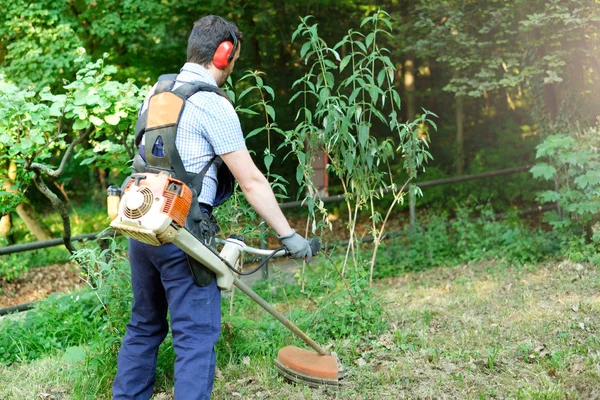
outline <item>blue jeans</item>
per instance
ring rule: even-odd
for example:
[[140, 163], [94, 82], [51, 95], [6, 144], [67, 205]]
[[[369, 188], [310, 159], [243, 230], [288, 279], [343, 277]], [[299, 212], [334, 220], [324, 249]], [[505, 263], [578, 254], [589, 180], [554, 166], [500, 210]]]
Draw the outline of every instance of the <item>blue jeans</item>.
[[216, 356], [214, 348], [220, 334], [220, 292], [214, 278], [209, 286], [201, 287], [196, 285], [190, 272], [186, 255], [182, 250], [171, 244], [152, 246], [130, 239], [129, 251], [133, 295], [132, 315], [122, 343], [117, 362], [117, 374], [113, 383], [113, 399], [150, 399], [153, 390], [158, 349], [168, 332], [167, 311], [169, 308], [174, 349], [176, 354], [175, 367], [175, 400], [197, 399], [209, 399], [212, 391], [215, 369]]

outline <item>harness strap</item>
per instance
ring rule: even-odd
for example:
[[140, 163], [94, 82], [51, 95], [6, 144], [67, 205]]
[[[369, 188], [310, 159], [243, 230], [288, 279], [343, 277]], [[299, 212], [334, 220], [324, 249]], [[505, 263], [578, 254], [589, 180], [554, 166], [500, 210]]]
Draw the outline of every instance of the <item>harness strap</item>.
[[186, 100], [194, 94], [200, 91], [208, 92], [212, 92], [217, 94], [226, 99], [231, 103], [231, 101], [224, 91], [216, 86], [202, 82], [186, 82], [173, 91], [175, 93], [179, 95]]
[[[173, 171], [178, 178], [191, 188], [201, 188], [204, 177], [214, 163], [219, 169], [223, 162], [221, 158], [215, 155], [199, 173], [187, 173], [175, 144], [178, 124], [186, 101], [199, 91], [205, 91], [215, 93], [231, 102], [225, 92], [216, 86], [202, 82], [184, 82], [174, 90], [177, 74], [167, 74], [160, 76], [154, 90], [153, 96], [166, 92], [171, 92], [183, 100], [182, 106], [176, 122], [147, 130], [149, 105], [140, 116], [136, 124], [136, 145], [140, 145], [142, 138], [145, 134], [146, 142], [144, 154], [146, 168]], [[153, 148], [158, 141], [162, 141], [165, 157], [154, 156]]]

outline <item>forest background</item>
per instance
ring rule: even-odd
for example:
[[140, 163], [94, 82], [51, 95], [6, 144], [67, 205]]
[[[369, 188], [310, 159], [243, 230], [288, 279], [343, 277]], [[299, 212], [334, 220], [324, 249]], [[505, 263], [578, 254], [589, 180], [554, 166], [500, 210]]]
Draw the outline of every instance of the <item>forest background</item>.
[[[419, 179], [423, 180], [533, 164], [536, 157], [535, 146], [551, 135], [576, 136], [597, 125], [598, 95], [598, 3], [594, 1], [479, 1], [391, 1], [387, 2], [345, 1], [240, 2], [234, 1], [182, 2], [150, 1], [52, 1], [32, 4], [20, 1], [6, 2], [0, 28], [0, 59], [4, 80], [38, 91], [48, 85], [54, 94], [64, 92], [63, 86], [85, 62], [95, 60], [109, 54], [105, 64], [116, 65], [112, 80], [131, 81], [140, 86], [153, 83], [160, 74], [177, 72], [184, 62], [187, 36], [195, 19], [217, 11], [240, 26], [245, 38], [233, 78], [234, 83], [248, 71], [262, 71], [265, 84], [273, 88], [275, 100], [270, 103], [277, 116], [277, 126], [283, 130], [292, 129], [302, 102], [290, 102], [292, 84], [306, 72], [307, 63], [302, 61], [302, 43], [291, 36], [302, 15], [313, 15], [321, 38], [329, 44], [340, 41], [356, 21], [380, 8], [389, 12], [394, 23], [393, 37], [381, 37], [396, 68], [394, 86], [402, 96], [399, 120], [412, 121], [426, 109], [436, 114], [437, 131], [427, 130], [433, 159]], [[559, 189], [560, 178], [545, 168], [546, 162], [536, 174], [556, 183], [547, 185], [534, 181], [527, 172], [510, 178], [430, 189], [420, 204], [439, 210], [448, 208], [450, 198], [490, 200], [499, 211], [533, 202], [540, 189]], [[82, 169], [76, 161], [67, 165], [68, 172], [56, 178], [56, 182], [71, 199], [88, 199], [90, 193], [76, 188], [93, 188], [99, 202], [108, 183], [121, 183], [106, 165], [87, 159]], [[295, 159], [280, 156], [271, 168], [289, 182], [291, 200], [296, 198]], [[247, 139], [251, 149], [277, 149], [284, 136], [259, 134]], [[241, 114], [245, 133], [264, 125], [264, 115]], [[43, 213], [45, 200], [26, 186], [18, 189]], [[6, 211], [18, 201], [4, 192], [3, 203]], [[341, 193], [341, 186], [332, 175], [330, 193]], [[383, 139], [389, 134], [375, 125], [372, 134]], [[541, 201], [557, 201], [558, 194], [545, 196]], [[11, 156], [5, 156], [5, 177]], [[82, 144], [91, 148], [102, 140]], [[111, 152], [97, 149], [98, 157]], [[85, 55], [78, 54], [78, 47], [86, 50]]]
[[[268, 175], [281, 202], [305, 199], [316, 227], [318, 210], [326, 217], [315, 231], [328, 241], [351, 237], [346, 246], [330, 249], [298, 277], [293, 287], [265, 282], [256, 290], [279, 304], [319, 341], [328, 341], [350, 365], [356, 382], [349, 390], [359, 399], [388, 391], [392, 399], [403, 389], [409, 398], [444, 397], [595, 398], [600, 344], [594, 322], [598, 320], [598, 213], [600, 209], [599, 109], [600, 101], [600, 1], [590, 0], [247, 1], [48, 0], [43, 2], [0, 0], [0, 205], [2, 246], [63, 236], [67, 247], [1, 256], [0, 284], [16, 281], [30, 268], [73, 260], [89, 287], [84, 292], [49, 299], [21, 320], [5, 319], [0, 326], [0, 366], [0, 385], [10, 399], [21, 390], [20, 369], [26, 377], [39, 372], [41, 383], [57, 397], [75, 388], [74, 399], [107, 397], [130, 300], [123, 240], [73, 245], [71, 234], [95, 232], [106, 228], [105, 200], [107, 186], [123, 182], [135, 149], [132, 142], [136, 113], [147, 89], [161, 74], [178, 72], [185, 60], [187, 37], [195, 19], [216, 13], [236, 23], [244, 35], [240, 58], [227, 89], [235, 104], [257, 164]], [[303, 398], [302, 389], [282, 389], [269, 366], [276, 348], [291, 341], [282, 328], [260, 318], [247, 302], [238, 298], [235, 313], [224, 303], [224, 340], [219, 343], [219, 365], [225, 377], [216, 389], [217, 398], [231, 398], [232, 391], [284, 391], [280, 398]], [[516, 175], [426, 188], [417, 201], [420, 225], [409, 228], [405, 181], [417, 182], [514, 167], [528, 167]], [[329, 194], [345, 194], [343, 201], [323, 207], [310, 184], [312, 172], [308, 145], [322, 144], [329, 153]], [[221, 209], [224, 232], [257, 233], [257, 221], [238, 194]], [[172, 390], [172, 348], [168, 340], [159, 358], [159, 390]], [[514, 210], [551, 205], [552, 210], [531, 218], [518, 217]], [[304, 210], [286, 210], [287, 216], [310, 232]], [[479, 263], [417, 276], [410, 271], [473, 262]], [[358, 245], [370, 232], [376, 245]], [[73, 371], [68, 363], [84, 361], [85, 367]], [[253, 380], [242, 380], [251, 361]], [[495, 213], [511, 216], [504, 222]]]

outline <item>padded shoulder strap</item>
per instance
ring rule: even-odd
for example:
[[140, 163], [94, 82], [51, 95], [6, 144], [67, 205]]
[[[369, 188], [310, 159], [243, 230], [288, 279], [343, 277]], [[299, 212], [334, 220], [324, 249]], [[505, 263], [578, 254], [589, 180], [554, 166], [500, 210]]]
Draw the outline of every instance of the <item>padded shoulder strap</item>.
[[176, 81], [177, 75], [178, 74], [164, 74], [159, 77], [156, 85], [154, 93], [160, 93], [166, 91], [171, 91]]
[[[146, 134], [146, 145], [144, 151], [146, 168], [155, 168], [174, 171], [177, 178], [183, 181], [189, 186], [200, 192], [204, 176], [213, 163], [221, 161], [220, 157], [214, 156], [198, 174], [187, 173], [184, 168], [180, 157], [175, 145], [175, 141], [179, 119], [188, 98], [200, 91], [214, 92], [231, 102], [225, 92], [216, 86], [201, 82], [183, 82], [174, 90], [177, 74], [161, 75], [156, 85], [147, 109], [139, 117], [136, 126], [136, 143], [139, 147], [142, 136]], [[148, 116], [152, 99], [170, 97], [164, 92], [170, 92], [183, 102], [179, 109], [177, 118], [170, 123], [152, 124], [147, 132]], [[157, 157], [152, 154], [152, 146], [161, 138], [165, 154], [164, 157]], [[159, 110], [169, 107], [171, 103], [167, 101]]]
[[231, 103], [231, 101], [227, 95], [223, 90], [216, 86], [202, 82], [191, 82], [183, 84], [173, 91], [175, 93], [181, 96], [187, 100], [190, 97], [196, 93], [201, 91], [208, 92], [212, 92], [217, 94], [226, 99]]

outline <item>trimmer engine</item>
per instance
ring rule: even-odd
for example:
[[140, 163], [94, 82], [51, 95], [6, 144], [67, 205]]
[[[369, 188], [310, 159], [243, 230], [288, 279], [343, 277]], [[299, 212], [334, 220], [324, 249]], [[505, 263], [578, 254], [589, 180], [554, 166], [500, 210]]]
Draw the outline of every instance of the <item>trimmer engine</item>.
[[[173, 178], [167, 173], [155, 173], [133, 174], [126, 185], [122, 197], [118, 203], [118, 188], [112, 186], [108, 192], [108, 214], [113, 220], [110, 225], [115, 230], [129, 237], [144, 243], [157, 246], [167, 243], [173, 244], [214, 272], [218, 287], [223, 290], [230, 290], [233, 284], [278, 320], [287, 328], [318, 353], [314, 353], [290, 345], [281, 349], [275, 362], [279, 373], [289, 380], [315, 386], [327, 385], [341, 386], [340, 380], [344, 375], [344, 369], [337, 359], [316, 343], [238, 278], [241, 254], [246, 246], [242, 239], [228, 238], [220, 254], [198, 239], [184, 227], [193, 200], [192, 191], [182, 182]], [[319, 251], [319, 241], [314, 241], [313, 255]]]
[[191, 189], [181, 181], [173, 178], [167, 173], [162, 172], [158, 174], [150, 173], [133, 174], [126, 185], [117, 210], [109, 210], [109, 214], [114, 216], [111, 227], [126, 236], [147, 244], [158, 246], [167, 243], [172, 243], [214, 272], [216, 276], [218, 286], [223, 290], [228, 290], [232, 287], [235, 277], [234, 272], [240, 264], [241, 249], [245, 246], [243, 242], [232, 238], [228, 239], [220, 254], [206, 245], [185, 229], [185, 222], [190, 209], [193, 195]]
[[170, 177], [167, 173], [162, 172], [158, 174], [149, 173], [132, 175], [124, 190], [119, 206], [117, 215], [110, 225], [115, 230], [127, 236], [147, 244], [156, 245], [172, 242], [177, 234], [177, 229], [173, 224], [179, 227], [184, 227], [185, 221], [189, 211], [192, 199], [192, 191], [180, 181]]

